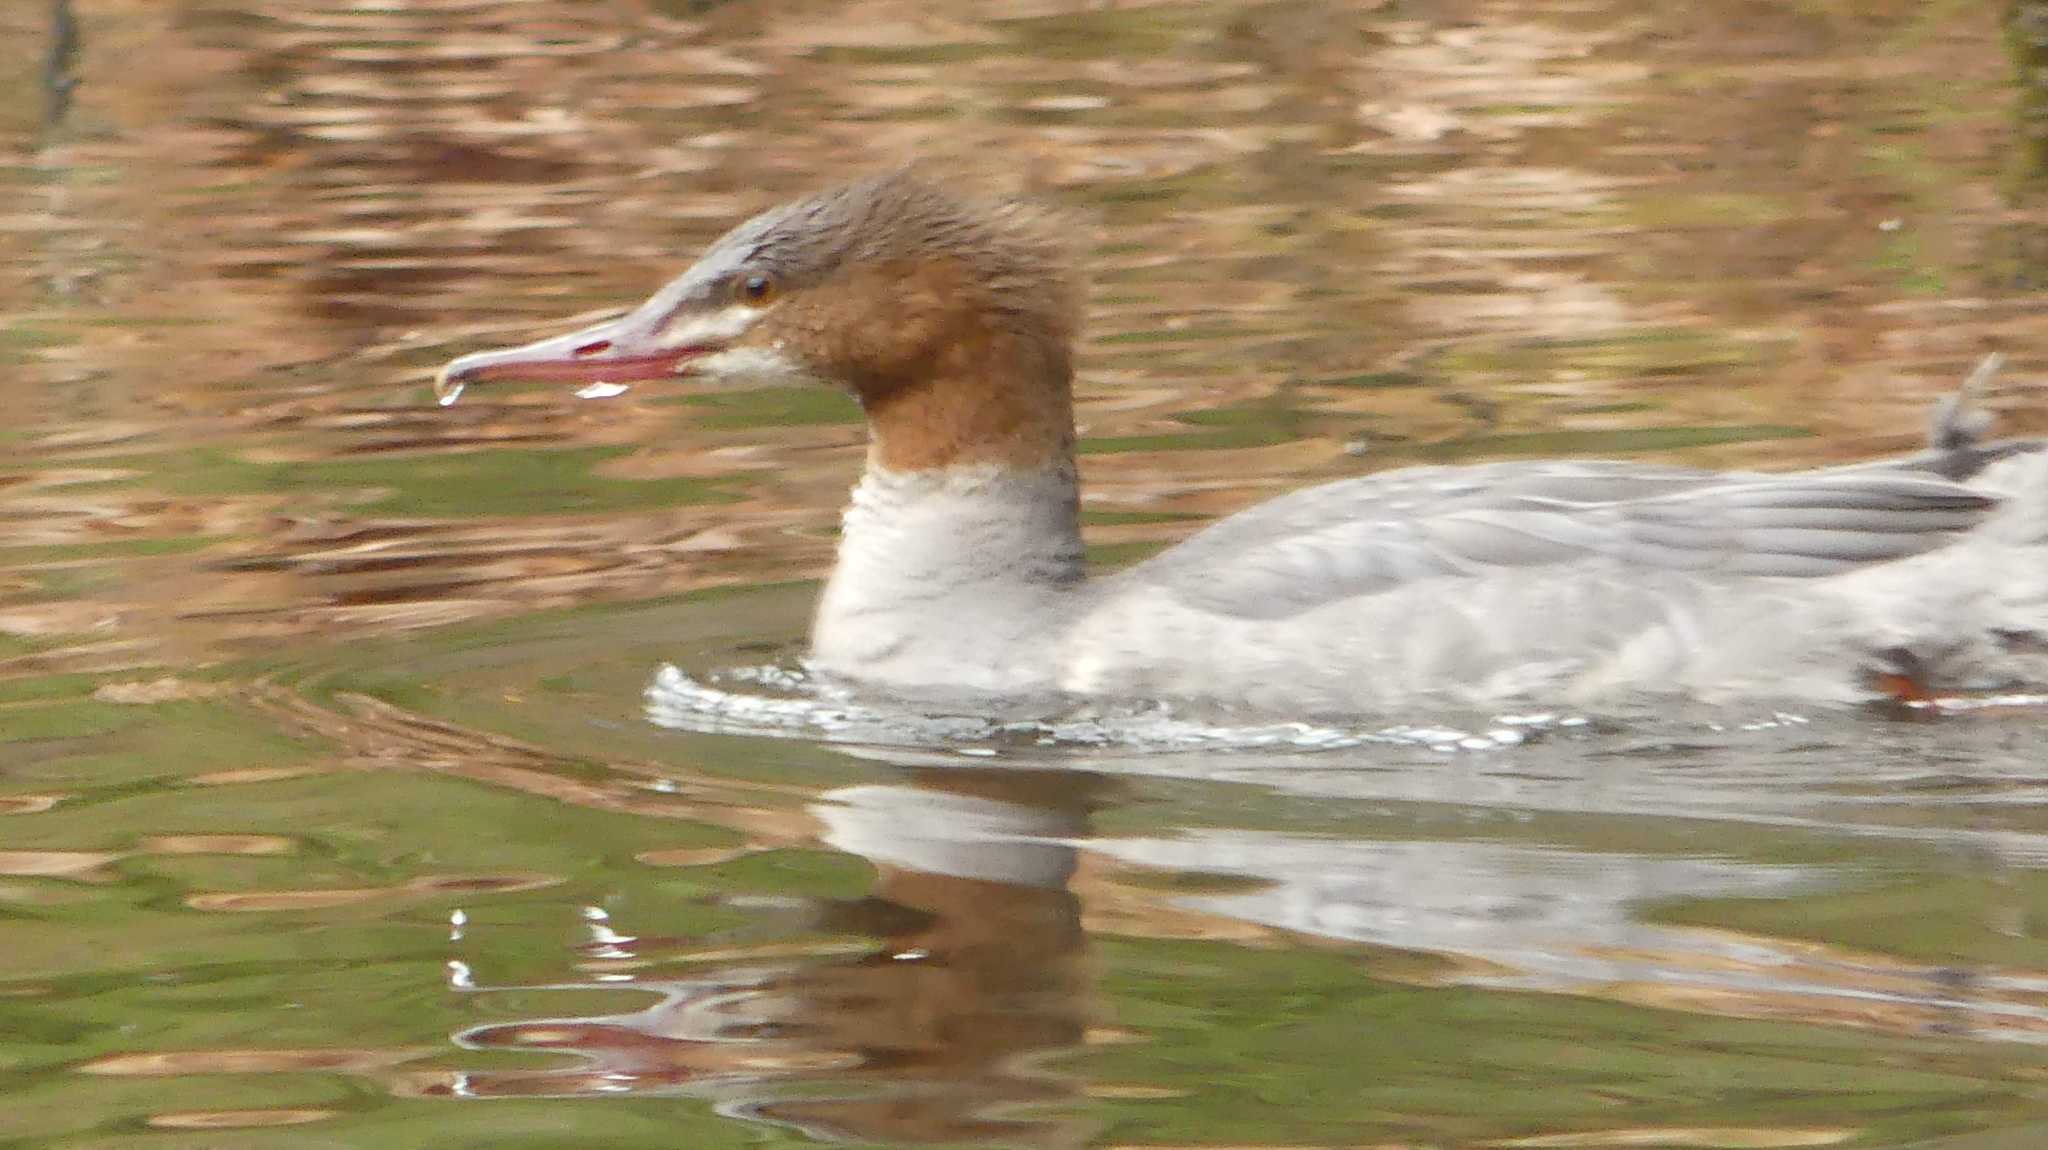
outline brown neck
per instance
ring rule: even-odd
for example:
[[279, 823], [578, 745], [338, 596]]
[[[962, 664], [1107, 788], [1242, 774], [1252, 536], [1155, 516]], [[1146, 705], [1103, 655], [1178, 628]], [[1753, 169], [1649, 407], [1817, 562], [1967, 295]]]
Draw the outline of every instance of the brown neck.
[[870, 464], [895, 472], [926, 471], [978, 465], [1012, 469], [1039, 470], [1072, 465], [1074, 435], [1070, 364], [1064, 347], [1006, 332], [988, 332], [950, 346], [921, 378], [863, 390], [862, 399], [870, 427]]

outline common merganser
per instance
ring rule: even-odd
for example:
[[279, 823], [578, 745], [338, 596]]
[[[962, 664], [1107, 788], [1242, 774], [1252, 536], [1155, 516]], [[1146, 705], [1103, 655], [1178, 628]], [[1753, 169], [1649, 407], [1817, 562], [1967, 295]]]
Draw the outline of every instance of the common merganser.
[[1850, 702], [1903, 692], [2048, 684], [2048, 440], [1985, 440], [1981, 418], [1953, 399], [1939, 408], [1929, 449], [1912, 456], [1792, 473], [1728, 472], [1622, 462], [1525, 462], [1402, 469], [1305, 488], [1223, 519], [1161, 554], [1107, 578], [1084, 578], [1070, 379], [1084, 296], [1065, 228], [1027, 205], [977, 201], [898, 171], [769, 209], [719, 238], [692, 267], [624, 317], [534, 344], [458, 357], [435, 380], [444, 403], [469, 383], [506, 377], [608, 383], [685, 377], [715, 381], [809, 381], [849, 390], [865, 411], [871, 442], [812, 630], [813, 668], [890, 692], [1208, 700], [1288, 713], [1355, 713], [1425, 699], [1480, 703], [1523, 697], [1592, 704], [1641, 694]]

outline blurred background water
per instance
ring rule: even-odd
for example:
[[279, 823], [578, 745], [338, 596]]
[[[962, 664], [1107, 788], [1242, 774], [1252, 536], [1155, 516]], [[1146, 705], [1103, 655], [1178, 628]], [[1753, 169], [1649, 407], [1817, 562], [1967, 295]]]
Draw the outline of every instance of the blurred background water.
[[2048, 826], [2038, 707], [1947, 715], [1721, 713], [1626, 725], [1569, 716], [1384, 716], [1355, 732], [1179, 722], [1043, 728], [937, 718], [892, 729], [788, 676], [863, 439], [856, 409], [836, 394], [776, 388], [579, 402], [557, 387], [498, 387], [438, 410], [426, 382], [439, 361], [637, 300], [738, 217], [838, 179], [909, 161], [1059, 206], [1084, 234], [1093, 286], [1079, 385], [1091, 558], [1111, 568], [1287, 487], [1414, 462], [1573, 454], [1791, 467], [1912, 446], [1928, 403], [1989, 350], [2007, 353], [2006, 426], [2048, 430], [2048, 4], [1981, 0], [988, 0], [5, 0], [0, 17], [0, 1147], [376, 1146], [1663, 1147], [1917, 1146], [2011, 1150], [2048, 1143]]

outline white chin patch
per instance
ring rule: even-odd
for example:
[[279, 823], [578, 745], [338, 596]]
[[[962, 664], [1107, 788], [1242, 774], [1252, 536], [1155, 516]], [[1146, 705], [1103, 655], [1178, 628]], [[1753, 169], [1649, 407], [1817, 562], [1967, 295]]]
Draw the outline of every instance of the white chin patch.
[[771, 347], [749, 346], [713, 353], [687, 361], [685, 365], [687, 375], [729, 380], [793, 384], [821, 382], [804, 369], [802, 364]]

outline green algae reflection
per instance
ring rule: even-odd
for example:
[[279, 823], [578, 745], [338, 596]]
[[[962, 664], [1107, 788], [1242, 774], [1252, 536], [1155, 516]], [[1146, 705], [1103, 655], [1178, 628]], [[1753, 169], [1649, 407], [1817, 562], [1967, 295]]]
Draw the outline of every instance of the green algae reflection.
[[273, 493], [303, 497], [360, 498], [357, 510], [387, 515], [438, 518], [538, 515], [657, 509], [674, 505], [731, 502], [742, 498], [730, 490], [730, 481], [679, 477], [639, 480], [613, 478], [597, 472], [602, 465], [630, 454], [626, 447], [591, 447], [550, 450], [510, 449], [427, 455], [411, 454], [290, 462], [260, 462], [213, 450], [196, 450], [149, 464], [153, 482], [174, 494], [196, 496]]

